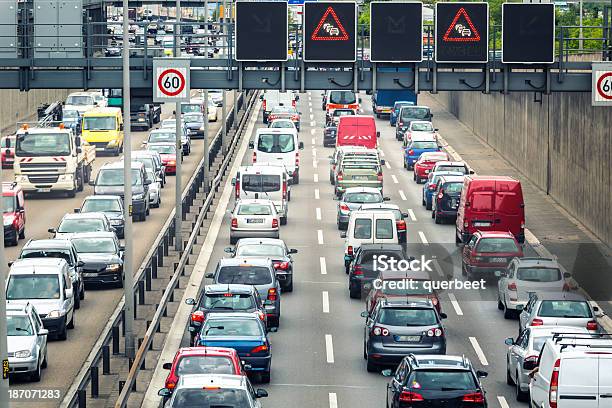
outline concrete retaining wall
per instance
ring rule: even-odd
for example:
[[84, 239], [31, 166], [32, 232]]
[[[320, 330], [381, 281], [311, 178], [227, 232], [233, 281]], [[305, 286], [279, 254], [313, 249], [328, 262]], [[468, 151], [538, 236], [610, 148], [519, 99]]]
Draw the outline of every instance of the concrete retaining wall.
[[515, 93], [508, 95], [493, 94], [487, 95], [476, 92], [444, 92], [433, 96], [479, 137], [501, 154], [528, 178], [586, 226], [606, 244], [612, 247], [612, 128], [612, 108], [591, 107], [591, 93], [557, 93], [549, 96], [543, 95], [541, 103], [534, 101], [534, 93]]
[[37, 89], [27, 92], [21, 92], [17, 90], [0, 90], [0, 129], [3, 134], [14, 131], [18, 121], [25, 121], [31, 118], [36, 114], [36, 110], [40, 105], [60, 100], [64, 100], [69, 93], [73, 92], [72, 90], [52, 89]]

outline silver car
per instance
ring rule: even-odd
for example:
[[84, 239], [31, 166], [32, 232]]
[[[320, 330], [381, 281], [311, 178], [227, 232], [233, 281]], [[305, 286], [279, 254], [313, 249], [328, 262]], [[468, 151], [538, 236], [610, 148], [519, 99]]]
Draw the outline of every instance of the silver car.
[[529, 376], [529, 372], [534, 369], [537, 365], [540, 352], [546, 340], [550, 338], [557, 333], [570, 333], [575, 334], [584, 333], [588, 338], [589, 332], [586, 328], [567, 326], [535, 326], [526, 328], [515, 341], [512, 337], [505, 339], [505, 344], [509, 346], [507, 352], [506, 362], [507, 370], [507, 384], [516, 386], [517, 401], [524, 401], [528, 400], [529, 384], [530, 380]]
[[504, 311], [504, 317], [507, 319], [512, 317], [516, 312], [519, 305], [524, 307], [528, 301], [530, 293], [541, 292], [559, 293], [569, 290], [569, 286], [565, 279], [570, 277], [570, 273], [562, 273], [558, 264], [555, 260], [547, 258], [535, 258], [525, 257], [512, 259], [505, 271], [495, 273], [499, 277], [498, 284], [498, 308]]
[[351, 187], [346, 189], [340, 200], [338, 201], [337, 210], [337, 225], [339, 230], [347, 230], [351, 210], [357, 210], [364, 204], [369, 204], [380, 203], [384, 201], [389, 201], [389, 197], [384, 197], [378, 188], [368, 187]]
[[11, 375], [16, 375], [23, 374], [29, 376], [30, 380], [37, 382], [41, 380], [41, 369], [46, 368], [48, 359], [47, 338], [48, 330], [44, 328], [42, 323], [33, 305], [28, 304], [11, 304], [7, 305], [6, 315], [7, 329], [7, 342], [9, 366], [9, 371]]
[[108, 219], [104, 213], [100, 212], [88, 212], [86, 213], [74, 213], [64, 215], [57, 228], [52, 228], [48, 229], [49, 233], [53, 234], [53, 238], [68, 238], [74, 234], [77, 234], [83, 232], [97, 232], [102, 231], [115, 232]]
[[155, 174], [152, 169], [146, 169], [147, 177], [152, 181], [149, 187], [149, 196], [150, 206], [153, 208], [158, 208], [161, 203], [161, 182], [159, 178]]
[[235, 244], [241, 238], [279, 238], [279, 230], [280, 220], [274, 204], [271, 200], [263, 199], [253, 199], [251, 200], [238, 200], [231, 214], [230, 235], [230, 243]]

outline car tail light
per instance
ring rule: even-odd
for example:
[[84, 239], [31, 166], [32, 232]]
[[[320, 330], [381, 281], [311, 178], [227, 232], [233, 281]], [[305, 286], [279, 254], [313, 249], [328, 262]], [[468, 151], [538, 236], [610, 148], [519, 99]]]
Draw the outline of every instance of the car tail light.
[[353, 274], [356, 275], [363, 275], [363, 267], [360, 265], [355, 265], [353, 269]]
[[267, 299], [271, 301], [276, 301], [278, 296], [278, 293], [276, 288], [271, 288], [268, 290], [268, 294]]
[[257, 314], [260, 320], [263, 321], [265, 320], [265, 314], [263, 312], [259, 311], [258, 310]]
[[517, 291], [517, 286], [515, 282], [514, 282], [507, 284], [507, 289], [510, 291]]
[[542, 326], [544, 324], [543, 320], [536, 318], [532, 320], [531, 325], [532, 326]]
[[172, 378], [167, 380], [165, 386], [165, 388], [172, 390], [173, 389], [176, 387], [177, 380], [176, 377], [172, 376]]
[[191, 313], [191, 318], [192, 322], [202, 323], [204, 321], [205, 315], [203, 311], [195, 311]]
[[240, 194], [240, 182], [239, 178], [236, 179], [235, 188], [235, 195], [236, 199], [238, 199]]
[[549, 393], [549, 404], [551, 408], [557, 408], [558, 396], [558, 387], [559, 375], [560, 359], [556, 359], [551, 375]]
[[428, 185], [428, 189], [433, 191], [434, 190], [436, 189], [437, 185], [433, 183], [431, 183]]
[[586, 326], [587, 330], [593, 331], [598, 329], [598, 325], [596, 321], [592, 320], [586, 323], [588, 324]]
[[267, 107], [266, 100], [264, 100], [262, 105], [263, 107], [263, 111], [266, 111], [266, 105]]
[[341, 171], [339, 174], [338, 172], [337, 179], [338, 181], [342, 181], [343, 179], [343, 175]]
[[268, 121], [270, 122], [276, 119], [276, 116], [274, 115], [269, 115], [268, 117]]
[[382, 173], [378, 173], [377, 176], [377, 180], [380, 182], [384, 181], [383, 180], [383, 175]]
[[401, 220], [397, 221], [397, 230], [400, 231], [405, 231], [406, 229], [406, 222], [404, 220]]
[[275, 269], [286, 270], [289, 268], [289, 262], [275, 262], [273, 265], [273, 266]]
[[268, 344], [264, 344], [254, 348], [251, 350], [251, 354], [256, 354], [262, 352], [267, 352], [269, 349], [267, 345]]
[[524, 229], [525, 228], [525, 224], [524, 220], [522, 220], [520, 225], [521, 229]]
[[412, 156], [413, 154], [414, 156], [414, 151], [413, 149], [409, 149], [408, 151], [408, 155]]
[[340, 205], [340, 210], [343, 212], [350, 212], [350, 207], [349, 209], [348, 205], [344, 204], [344, 203]]
[[462, 399], [463, 402], [467, 402], [482, 403], [484, 402], [484, 397], [483, 393], [480, 392], [477, 392], [473, 393], [465, 394]]
[[348, 246], [347, 249], [347, 254], [350, 256], [354, 255], [353, 254], [353, 246]]
[[283, 199], [287, 199], [287, 182], [285, 181], [282, 186], [282, 195]]
[[296, 152], [295, 162], [295, 166], [298, 167], [299, 167], [300, 160], [299, 156], [299, 152]]
[[568, 283], [566, 282], [564, 282], [562, 290], [565, 291], [569, 291], [570, 289], [570, 287]]
[[292, 106], [295, 107], [296, 107], [296, 100], [292, 100]]
[[298, 115], [292, 115], [291, 118], [292, 121], [298, 121], [300, 119]]
[[399, 397], [399, 401], [402, 402], [411, 402], [424, 401], [424, 398], [418, 393], [410, 391], [402, 391]]
[[372, 335], [377, 336], [388, 336], [389, 334], [389, 330], [385, 328], [378, 326], [374, 326], [372, 330]]
[[272, 228], [277, 228], [278, 226], [278, 221], [275, 217], [273, 220], [272, 218]]
[[438, 328], [434, 329], [429, 329], [426, 333], [427, 337], [443, 337], [444, 335], [444, 333], [442, 329]]
[[398, 126], [403, 126], [403, 122], [401, 121], [399, 121], [398, 124]]
[[437, 196], [438, 199], [442, 199], [444, 195], [442, 191], [441, 190]]
[[255, 163], [257, 162], [257, 154], [254, 150], [252, 158], [252, 162]]
[[234, 228], [238, 228], [238, 220], [236, 218], [232, 218], [231, 223], [231, 227]]

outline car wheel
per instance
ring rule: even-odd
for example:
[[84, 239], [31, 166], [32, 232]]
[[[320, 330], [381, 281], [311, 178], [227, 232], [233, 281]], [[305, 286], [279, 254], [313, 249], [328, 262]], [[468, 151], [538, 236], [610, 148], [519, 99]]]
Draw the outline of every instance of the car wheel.
[[468, 275], [467, 271], [467, 267], [465, 263], [463, 261], [462, 263], [462, 275], [466, 276]]
[[361, 297], [361, 289], [359, 286], [355, 285], [349, 285], [349, 295], [351, 299], [360, 299]]
[[18, 244], [19, 235], [17, 231], [15, 233], [15, 237], [9, 241], [9, 246], [17, 246]]
[[38, 362], [36, 370], [30, 374], [30, 380], [34, 382], [39, 382], [41, 379], [41, 366], [40, 362]]
[[497, 306], [498, 310], [504, 310], [504, 306], [499, 296], [499, 293], [498, 295], [498, 302]]
[[431, 202], [427, 202], [426, 200], [425, 204], [425, 208], [428, 210], [431, 210], [432, 209], [432, 205]]
[[288, 283], [285, 288], [285, 292], [293, 292], [293, 282], [292, 278], [290, 278]]
[[121, 279], [116, 283], [116, 287], [119, 288], [123, 288], [124, 286], [124, 280], [125, 278], [123, 273], [121, 276]]
[[271, 374], [268, 370], [268, 372], [264, 372], [260, 373], [259, 378], [260, 382], [263, 383], [270, 383], [271, 378]]
[[456, 233], [455, 235], [455, 241], [456, 245], [458, 245], [462, 243], [461, 239], [460, 238]]
[[[435, 219], [435, 208], [434, 210], [432, 206], [431, 217], [433, 219]], [[439, 222], [436, 221], [437, 225]]]
[[434, 214], [434, 219], [436, 224], [441, 224], [442, 222], [442, 218], [438, 216], [437, 212], [433, 211], [432, 214], [433, 216]]
[[237, 243], [237, 239], [235, 237], [231, 237], [230, 235], [230, 244], [235, 245]]
[[287, 218], [286, 216], [284, 217], [280, 217], [280, 224], [282, 225], [286, 225], [287, 223]]
[[297, 185], [298, 183], [299, 185], [299, 174], [297, 171], [293, 176], [293, 184]]
[[514, 315], [514, 311], [513, 311], [508, 308], [506, 304], [503, 304], [504, 309], [504, 318], [507, 319], [511, 319]]
[[47, 368], [48, 364], [48, 352], [46, 349], [45, 353], [41, 367], [42, 368], [44, 369]]
[[19, 235], [19, 239], [25, 239], [25, 227], [20, 231]]
[[81, 169], [77, 170], [76, 176], [77, 180], [77, 191], [79, 192], [83, 191], [84, 187], [84, 171], [82, 167]]
[[507, 385], [514, 386], [515, 384], [515, 383], [511, 376], [509, 369], [509, 362], [507, 361], [506, 379], [506, 381]]
[[74, 291], [75, 296], [74, 303], [74, 308], [76, 309], [80, 309], [80, 296], [76, 293], [78, 292]]
[[57, 339], [62, 341], [67, 340], [67, 327], [65, 324], [62, 330], [62, 331], [57, 334]]
[[517, 371], [516, 375], [516, 379], [518, 380], [515, 381], [516, 385], [516, 400], [520, 402], [524, 402], [528, 400], [528, 393], [521, 390], [520, 385], [519, 377]]
[[368, 358], [367, 361], [367, 372], [377, 372], [379, 369], [379, 365], [373, 362]]
[[68, 323], [67, 328], [70, 329], [74, 329], [75, 325], [75, 315], [74, 310], [72, 316], [72, 317], [70, 322]]
[[363, 356], [364, 360], [367, 360], [368, 356], [367, 358], [366, 345], [366, 344], [364, 341], [363, 348]]
[[402, 160], [403, 164], [403, 166], [406, 170], [407, 169], [407, 165], [405, 161], [406, 160]]
[[80, 300], [86, 299], [85, 298], [85, 291], [84, 284], [83, 284], [81, 289], [79, 293], [79, 296]]

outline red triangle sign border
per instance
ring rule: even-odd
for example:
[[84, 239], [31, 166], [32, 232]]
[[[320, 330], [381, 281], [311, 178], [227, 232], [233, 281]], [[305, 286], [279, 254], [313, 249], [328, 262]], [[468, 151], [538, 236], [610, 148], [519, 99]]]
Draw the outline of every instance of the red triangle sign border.
[[[461, 7], [456, 14], [448, 29], [443, 37], [443, 41], [452, 42], [479, 42], [481, 39], [480, 35], [478, 31], [473, 24], [471, 19], [466, 11], [464, 7]], [[461, 15], [463, 15], [467, 23], [472, 31], [475, 35], [474, 37], [466, 38], [453, 38], [449, 37], [454, 27], [458, 20]]]
[[[323, 15], [318, 24], [311, 37], [312, 41], [345, 41], [349, 39], [348, 34], [331, 6], [329, 6]], [[336, 37], [321, 37], [317, 34], [325, 22], [330, 13], [337, 24], [342, 36]]]

